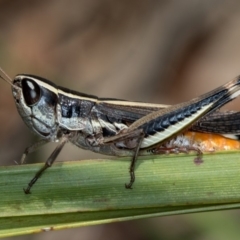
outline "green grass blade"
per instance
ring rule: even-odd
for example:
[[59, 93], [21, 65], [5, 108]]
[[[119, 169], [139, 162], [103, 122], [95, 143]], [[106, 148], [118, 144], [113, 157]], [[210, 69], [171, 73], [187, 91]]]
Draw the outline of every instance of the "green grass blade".
[[32, 189], [32, 194], [24, 195], [23, 190], [34, 174], [42, 165], [38, 164], [17, 166], [0, 167], [0, 237], [11, 236], [49, 230], [105, 223], [110, 222], [176, 214], [224, 209], [240, 208], [240, 157], [239, 152], [229, 152], [214, 154], [204, 155], [202, 161], [197, 160], [195, 155], [160, 156], [139, 158], [136, 171], [136, 180], [132, 190], [126, 190], [124, 186], [129, 180], [128, 168], [130, 163], [129, 159], [107, 160], [88, 160], [59, 163], [47, 170]]

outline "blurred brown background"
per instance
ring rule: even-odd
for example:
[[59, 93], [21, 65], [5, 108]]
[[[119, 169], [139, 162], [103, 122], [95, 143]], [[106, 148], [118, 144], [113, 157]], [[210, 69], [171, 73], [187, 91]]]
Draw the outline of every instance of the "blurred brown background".
[[[141, 101], [170, 104], [188, 100], [214, 88], [240, 74], [240, 2], [223, 0], [184, 0], [180, 1], [152, 0], [147, 1], [141, 0], [67, 0], [38, 1], [22, 0], [14, 1], [0, 0], [0, 65], [12, 78], [18, 73], [29, 73], [42, 76], [51, 80], [60, 85], [80, 91], [104, 97], [110, 97]], [[209, 240], [216, 239], [239, 239], [239, 211], [220, 212], [167, 217], [88, 227], [14, 238], [15, 239], [117, 239], [205, 239]], [[2, 165], [12, 164], [19, 160], [24, 149], [35, 140], [20, 118], [15, 108], [9, 86], [4, 82], [0, 80], [0, 160]], [[59, 157], [58, 161], [96, 157], [104, 157], [68, 145]], [[46, 159], [55, 146], [51, 144], [35, 154], [29, 155], [28, 162], [33, 158], [39, 161]], [[237, 108], [236, 104], [228, 108]]]

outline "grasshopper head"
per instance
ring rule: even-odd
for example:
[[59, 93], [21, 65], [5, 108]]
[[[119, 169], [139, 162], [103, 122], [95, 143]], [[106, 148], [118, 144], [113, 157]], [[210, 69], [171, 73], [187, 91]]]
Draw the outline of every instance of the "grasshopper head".
[[56, 109], [58, 101], [57, 90], [54, 85], [50, 82], [42, 78], [36, 76], [24, 74], [18, 74], [12, 82], [12, 90], [14, 99], [19, 113], [23, 120], [29, 128], [42, 137], [45, 138], [54, 140], [56, 133], [57, 124], [56, 123]]

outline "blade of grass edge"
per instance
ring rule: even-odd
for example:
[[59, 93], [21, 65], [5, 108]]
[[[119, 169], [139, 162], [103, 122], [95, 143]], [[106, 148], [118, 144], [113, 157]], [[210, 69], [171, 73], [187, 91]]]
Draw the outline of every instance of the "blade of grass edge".
[[238, 208], [240, 196], [240, 161], [239, 152], [224, 152], [226, 153], [208, 154], [204, 155], [201, 162], [193, 155], [162, 156], [140, 157], [136, 169], [136, 180], [132, 190], [126, 190], [123, 184], [129, 181], [128, 167], [130, 163], [129, 159], [105, 160], [87, 160], [59, 163], [47, 170], [32, 189], [32, 194], [26, 196], [22, 190], [37, 171], [42, 165], [38, 164], [15, 166], [0, 167], [0, 237], [11, 236], [49, 230], [97, 224], [149, 217], [224, 209]]

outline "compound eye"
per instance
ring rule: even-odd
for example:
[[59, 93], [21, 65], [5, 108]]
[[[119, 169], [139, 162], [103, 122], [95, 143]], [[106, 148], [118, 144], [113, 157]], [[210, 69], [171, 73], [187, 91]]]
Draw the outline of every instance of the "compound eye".
[[32, 106], [36, 104], [40, 100], [41, 96], [41, 90], [38, 84], [32, 80], [26, 79], [22, 79], [22, 88], [24, 99], [25, 101], [28, 106]]

